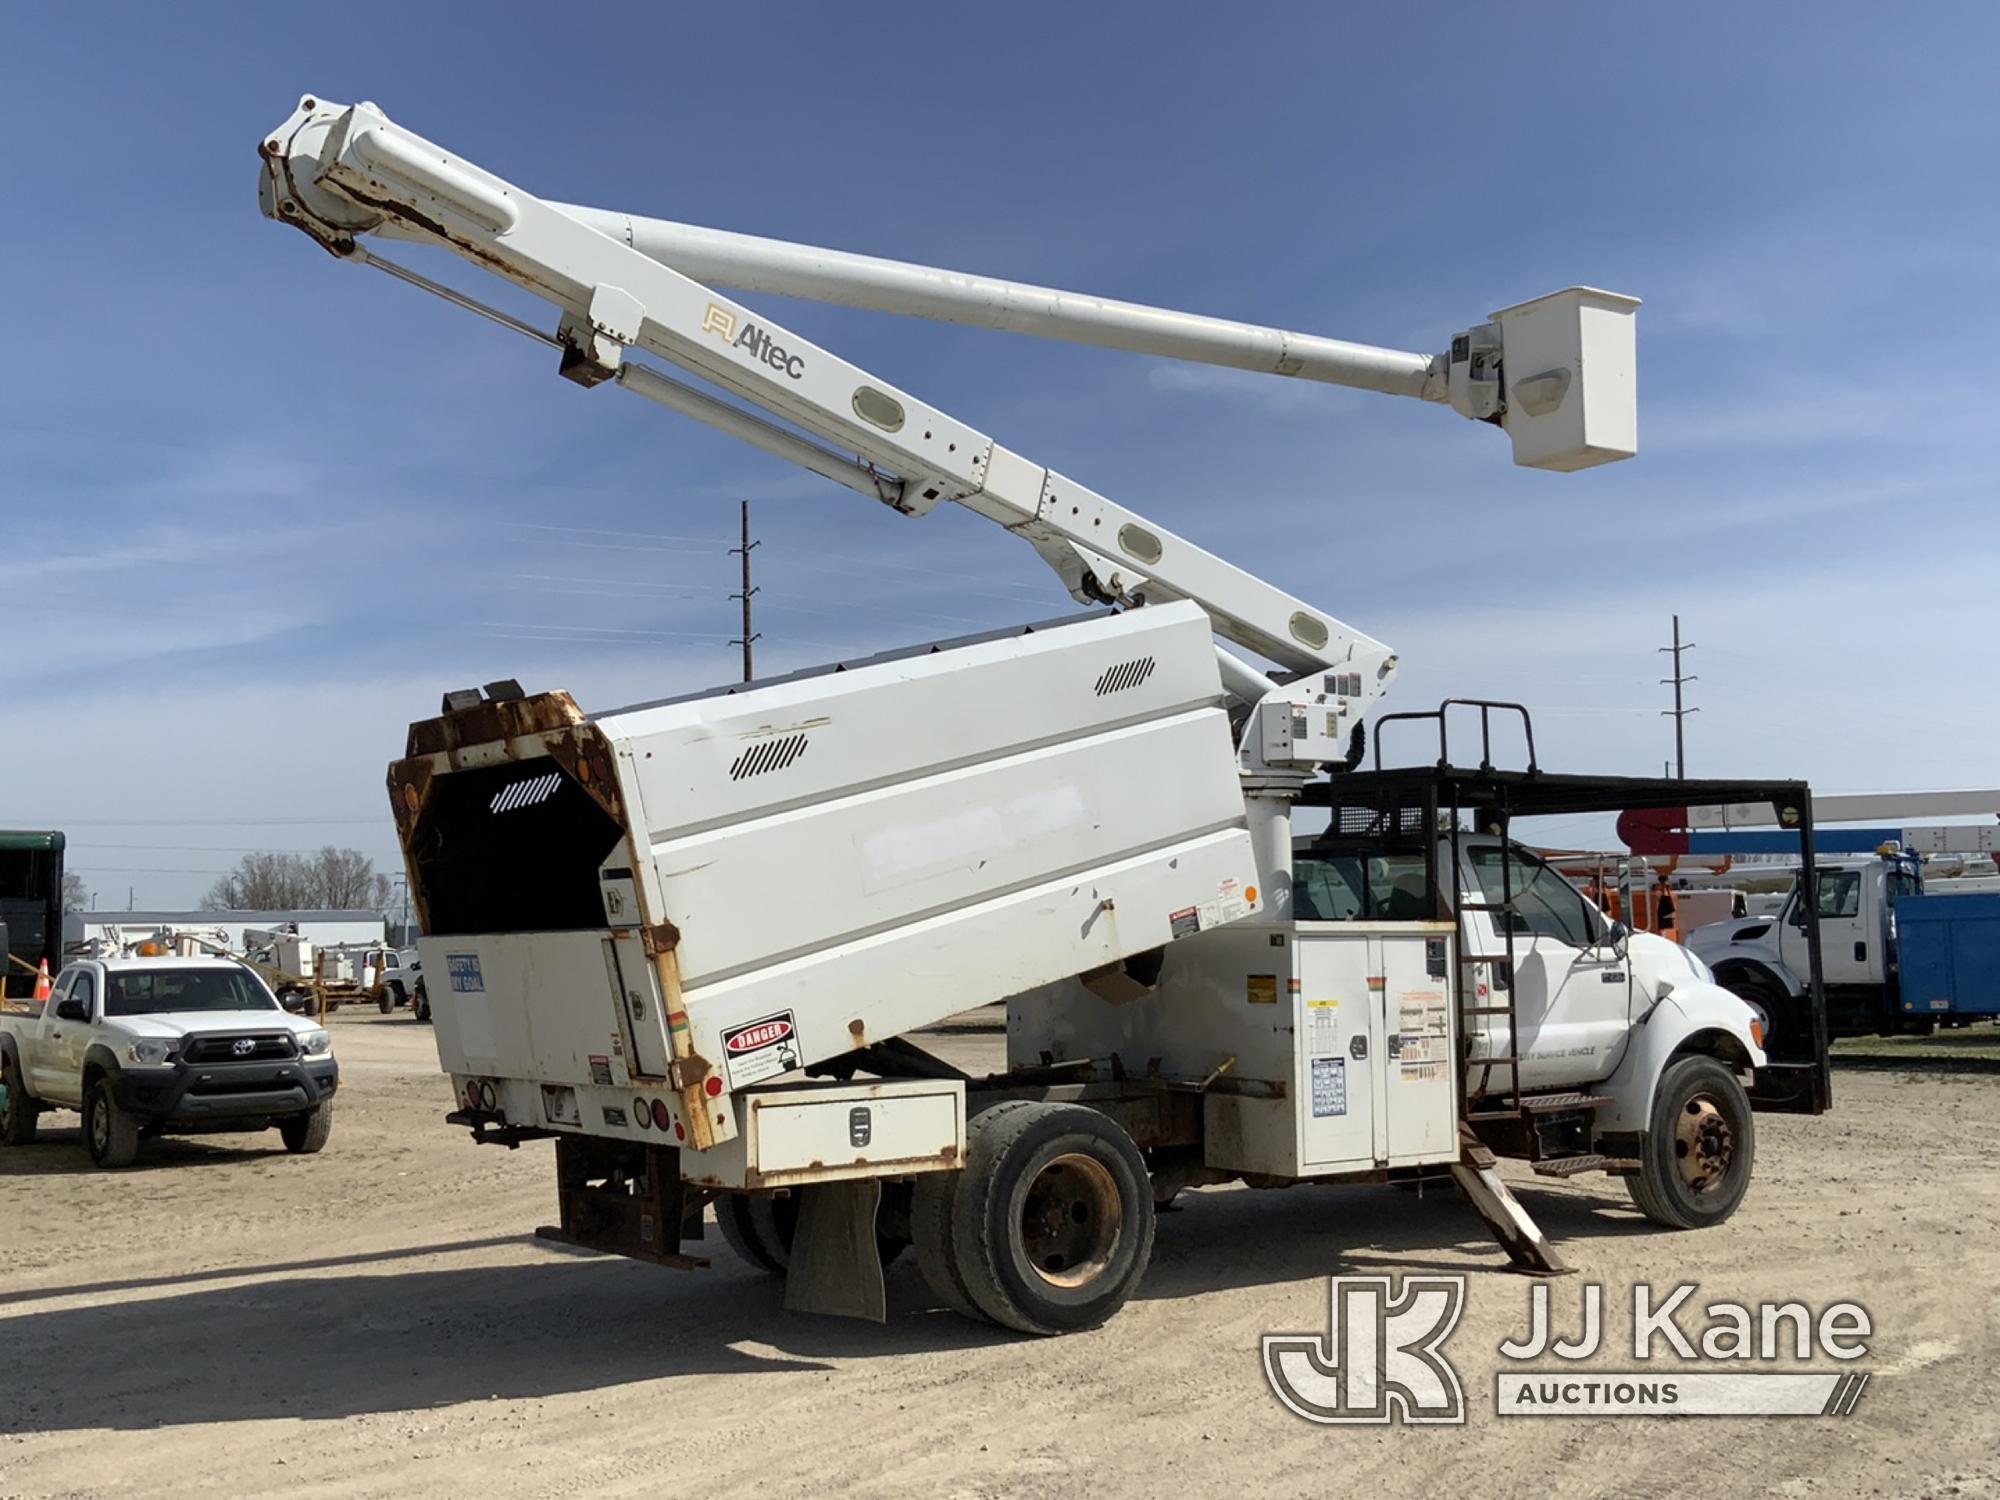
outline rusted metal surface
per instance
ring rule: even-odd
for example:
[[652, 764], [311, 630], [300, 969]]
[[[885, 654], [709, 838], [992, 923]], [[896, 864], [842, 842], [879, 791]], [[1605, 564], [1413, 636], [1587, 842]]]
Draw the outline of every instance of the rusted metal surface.
[[707, 1266], [705, 1259], [679, 1253], [684, 1238], [701, 1239], [700, 1216], [704, 1196], [685, 1193], [679, 1171], [678, 1149], [564, 1135], [557, 1138], [556, 1159], [561, 1225], [537, 1228], [540, 1237], [675, 1268], [694, 1269]]
[[513, 699], [489, 700], [409, 726], [406, 757], [442, 754], [449, 756], [463, 748], [513, 742], [526, 736], [547, 734], [588, 724], [585, 716], [568, 692], [554, 691]]
[[489, 700], [409, 725], [405, 758], [390, 764], [387, 778], [388, 794], [404, 859], [408, 889], [421, 926], [429, 927], [428, 896], [412, 853], [436, 777], [460, 765], [468, 751], [498, 748], [508, 760], [539, 753], [554, 761], [621, 828], [626, 822], [610, 745], [587, 719], [569, 694], [558, 691], [520, 698]]

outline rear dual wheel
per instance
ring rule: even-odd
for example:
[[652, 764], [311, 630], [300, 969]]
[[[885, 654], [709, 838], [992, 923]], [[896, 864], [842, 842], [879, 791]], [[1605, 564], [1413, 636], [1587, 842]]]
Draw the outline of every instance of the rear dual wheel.
[[[746, 1262], [768, 1273], [781, 1276], [788, 1271], [800, 1205], [799, 1195], [765, 1196], [729, 1193], [716, 1200], [716, 1220], [724, 1241]], [[887, 1267], [907, 1246], [909, 1241], [883, 1225], [878, 1215], [877, 1248], [882, 1266]]]
[[966, 1165], [960, 1172], [919, 1177], [911, 1219], [920, 1266], [933, 1292], [956, 1311], [985, 1318], [1022, 1332], [1048, 1336], [1098, 1326], [1124, 1305], [1144, 1275], [1153, 1246], [1155, 1203], [1150, 1178], [1138, 1147], [1114, 1121], [1097, 1111], [1074, 1105], [1018, 1100], [1000, 1104], [968, 1121]]

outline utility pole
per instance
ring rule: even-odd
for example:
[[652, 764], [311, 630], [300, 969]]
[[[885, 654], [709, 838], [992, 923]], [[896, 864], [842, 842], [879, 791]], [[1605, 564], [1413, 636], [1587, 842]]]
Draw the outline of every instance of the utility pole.
[[745, 684], [753, 680], [753, 662], [752, 643], [759, 637], [752, 627], [752, 596], [758, 591], [751, 583], [751, 552], [759, 543], [751, 540], [748, 500], [741, 501], [741, 546], [728, 550], [741, 558], [741, 591], [728, 597], [741, 601], [741, 637], [730, 642], [742, 647], [742, 677]]
[[1700, 680], [1697, 676], [1687, 675], [1682, 672], [1682, 652], [1694, 649], [1695, 642], [1682, 643], [1679, 617], [1676, 613], [1672, 618], [1672, 646], [1657, 648], [1660, 653], [1671, 653], [1673, 661], [1673, 677], [1660, 680], [1663, 685], [1672, 685], [1674, 692], [1674, 709], [1661, 711], [1661, 715], [1675, 718], [1675, 777], [1682, 780], [1686, 777], [1685, 758], [1684, 725], [1686, 715], [1699, 711], [1698, 707], [1684, 707], [1683, 692], [1685, 684]]

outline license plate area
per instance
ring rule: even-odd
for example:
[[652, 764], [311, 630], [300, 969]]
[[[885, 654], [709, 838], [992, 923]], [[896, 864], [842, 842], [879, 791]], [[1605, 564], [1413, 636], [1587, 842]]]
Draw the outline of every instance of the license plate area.
[[581, 1127], [580, 1107], [575, 1089], [571, 1086], [543, 1084], [541, 1088], [544, 1117], [548, 1124]]

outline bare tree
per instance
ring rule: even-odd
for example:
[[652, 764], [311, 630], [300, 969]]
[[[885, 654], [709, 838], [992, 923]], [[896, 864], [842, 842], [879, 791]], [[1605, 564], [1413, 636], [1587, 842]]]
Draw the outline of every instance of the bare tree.
[[204, 897], [204, 908], [214, 910], [385, 909], [390, 895], [390, 879], [374, 870], [372, 860], [355, 850], [326, 846], [315, 854], [256, 852], [246, 854], [232, 873], [217, 880]]

